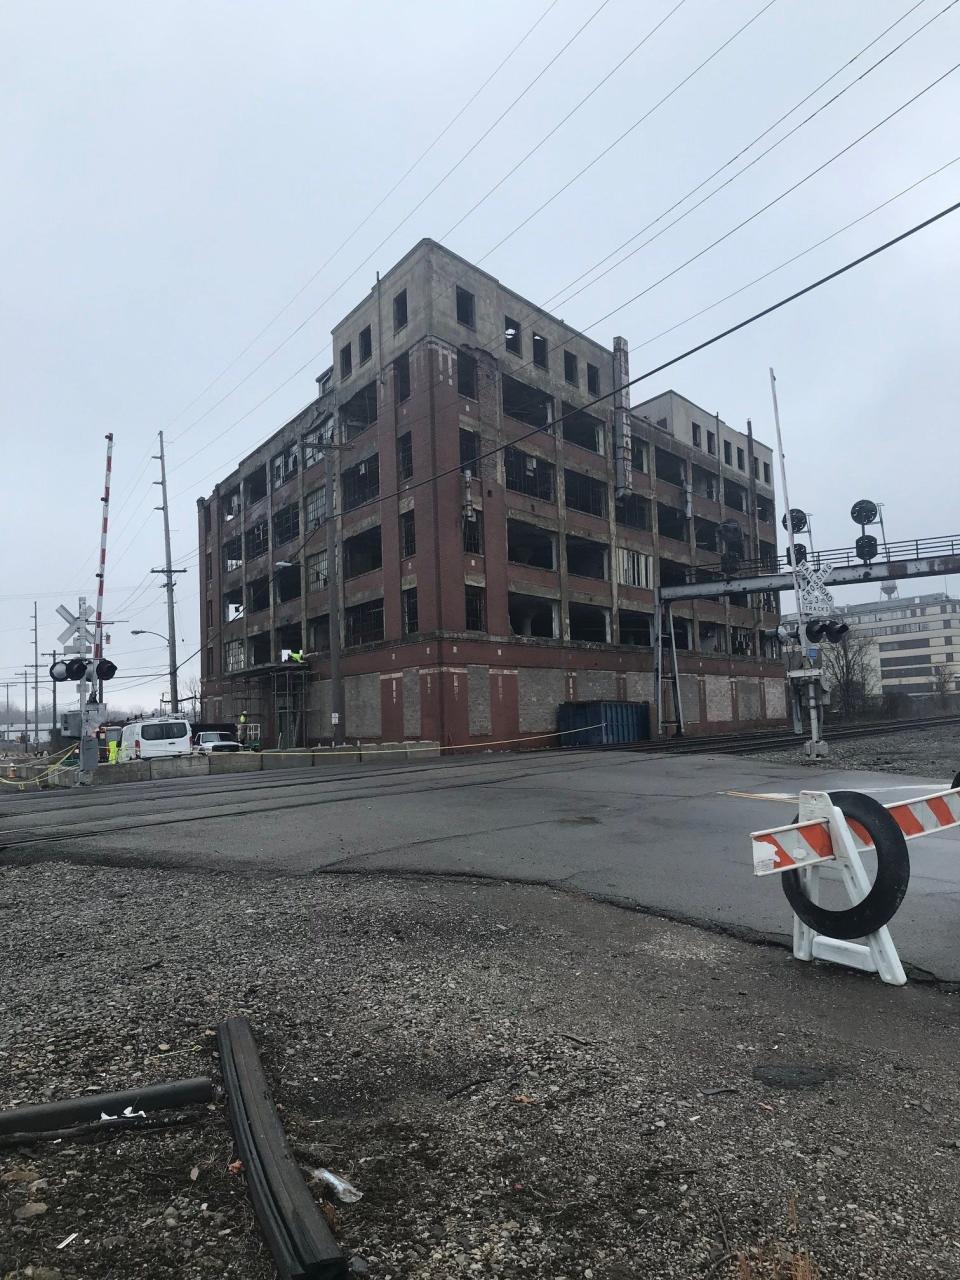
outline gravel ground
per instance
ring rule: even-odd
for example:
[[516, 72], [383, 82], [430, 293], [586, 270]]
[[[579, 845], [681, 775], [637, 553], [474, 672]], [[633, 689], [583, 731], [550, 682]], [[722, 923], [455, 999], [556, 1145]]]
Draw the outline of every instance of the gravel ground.
[[[785, 953], [548, 890], [466, 880], [329, 876], [273, 879], [44, 864], [0, 870], [0, 1106], [209, 1072], [218, 1079], [212, 1027], [231, 1012], [250, 1016], [288, 1133], [306, 1171], [323, 1165], [354, 1181], [365, 1196], [334, 1211], [335, 1228], [360, 1273], [378, 1280], [458, 1280], [461, 1276], [578, 1279], [865, 1280], [960, 1276], [957, 999], [930, 987], [885, 988], [868, 977], [794, 963]], [[7, 1280], [200, 1280], [219, 1276], [263, 1280], [275, 1274], [257, 1232], [219, 1100], [190, 1127], [0, 1151], [0, 1275]], [[776, 1075], [783, 1068], [810, 1087], [786, 1088]]]
[[[941, 728], [898, 734], [883, 734], [845, 741], [830, 741], [829, 767], [841, 769], [863, 769], [950, 779], [960, 770], [960, 726], [946, 726]], [[751, 754], [751, 759], [780, 764], [807, 764], [822, 767], [822, 761], [806, 761], [798, 747]]]

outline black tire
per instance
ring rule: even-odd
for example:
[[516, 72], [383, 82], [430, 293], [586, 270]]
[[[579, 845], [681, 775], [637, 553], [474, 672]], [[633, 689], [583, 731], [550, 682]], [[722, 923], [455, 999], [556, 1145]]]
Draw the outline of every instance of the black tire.
[[[831, 801], [846, 816], [862, 824], [871, 833], [877, 852], [877, 874], [872, 888], [862, 901], [844, 910], [830, 910], [814, 903], [807, 897], [799, 872], [785, 872], [781, 878], [783, 890], [792, 909], [802, 921], [817, 932], [833, 938], [848, 940], [862, 937], [879, 929], [895, 915], [907, 891], [910, 875], [909, 855], [903, 835], [895, 821], [884, 807], [870, 796], [850, 791], [829, 792]], [[792, 821], [799, 822], [799, 814]]]

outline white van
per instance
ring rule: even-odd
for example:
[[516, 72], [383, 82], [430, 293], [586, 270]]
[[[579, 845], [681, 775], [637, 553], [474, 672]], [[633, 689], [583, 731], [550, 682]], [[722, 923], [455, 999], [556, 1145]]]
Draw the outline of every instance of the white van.
[[191, 754], [192, 744], [190, 724], [180, 718], [140, 720], [123, 726], [118, 755], [118, 761], [162, 758]]

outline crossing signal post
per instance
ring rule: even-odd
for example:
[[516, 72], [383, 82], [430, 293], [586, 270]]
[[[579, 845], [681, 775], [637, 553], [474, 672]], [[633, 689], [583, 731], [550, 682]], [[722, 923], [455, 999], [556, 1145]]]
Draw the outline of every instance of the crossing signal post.
[[[89, 784], [99, 759], [97, 730], [102, 719], [102, 706], [97, 699], [97, 682], [112, 679], [118, 668], [108, 659], [89, 656], [92, 638], [89, 625], [93, 611], [81, 596], [77, 613], [73, 613], [64, 606], [59, 606], [57, 612], [69, 624], [59, 638], [66, 648], [63, 657], [54, 661], [49, 668], [50, 677], [55, 683], [76, 682], [80, 701], [80, 729], [78, 781], [82, 784]], [[91, 687], [89, 697], [87, 692], [88, 683]]]

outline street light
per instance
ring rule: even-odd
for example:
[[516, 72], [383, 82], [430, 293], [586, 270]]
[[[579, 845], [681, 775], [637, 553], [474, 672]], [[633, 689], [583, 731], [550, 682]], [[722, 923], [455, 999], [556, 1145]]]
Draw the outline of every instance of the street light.
[[137, 629], [131, 631], [131, 635], [138, 636], [145, 634], [156, 636], [161, 639], [166, 643], [168, 642], [168, 637], [160, 633], [151, 630]]

